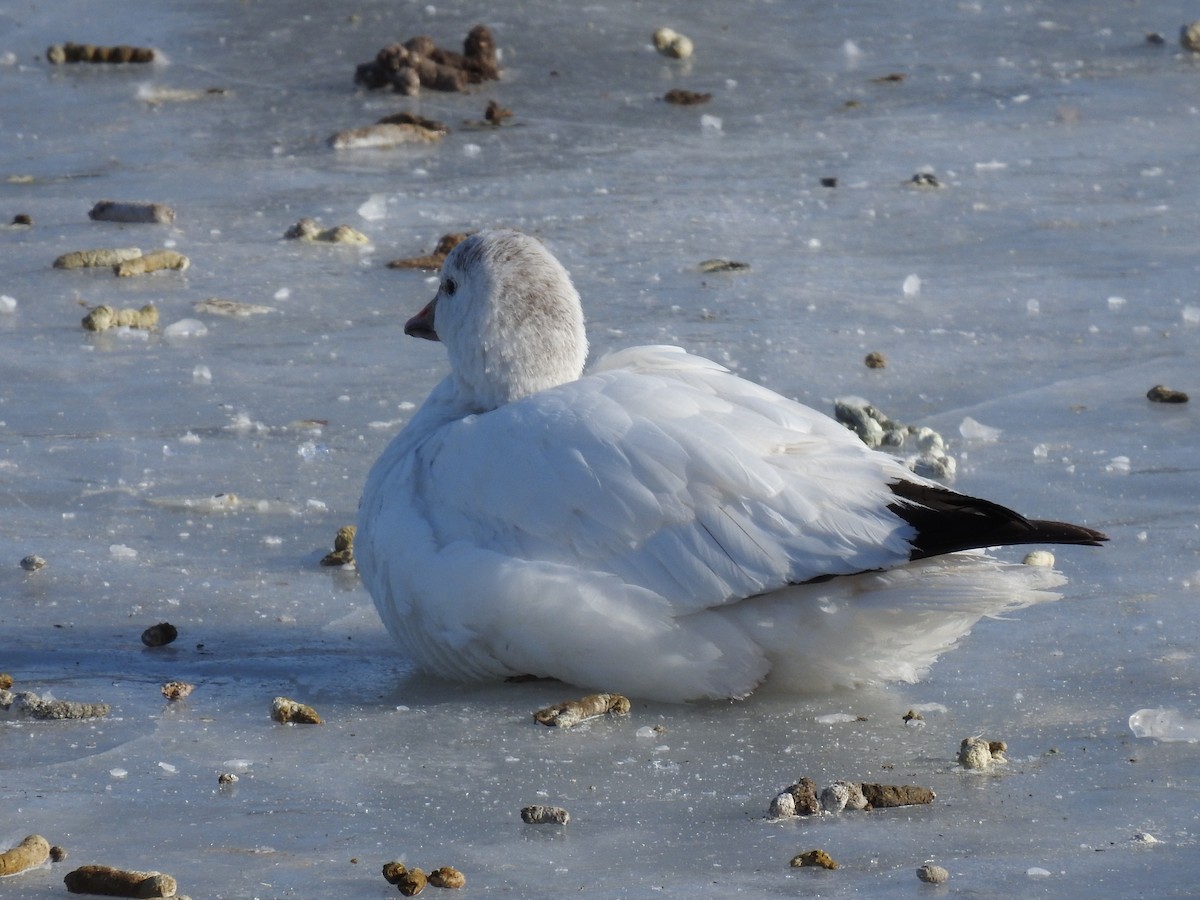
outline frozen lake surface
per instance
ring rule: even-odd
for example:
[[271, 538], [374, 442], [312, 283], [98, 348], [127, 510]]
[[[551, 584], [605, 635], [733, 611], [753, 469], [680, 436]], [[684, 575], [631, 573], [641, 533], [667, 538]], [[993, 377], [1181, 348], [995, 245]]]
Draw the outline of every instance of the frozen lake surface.
[[[470, 896], [924, 896], [914, 869], [931, 859], [951, 872], [940, 892], [977, 897], [1192, 896], [1200, 879], [1200, 744], [1135, 737], [1128, 717], [1146, 707], [1199, 716], [1200, 495], [1197, 404], [1150, 404], [1145, 393], [1157, 383], [1200, 394], [1199, 60], [1178, 48], [1178, 3], [634, 3], [196, 2], [100, 5], [69, 1], [0, 6], [0, 222], [28, 213], [34, 225], [0, 233], [0, 666], [22, 691], [113, 706], [109, 717], [75, 722], [0, 720], [0, 845], [36, 832], [69, 849], [68, 861], [0, 880], [0, 898], [63, 897], [65, 871], [88, 862], [169, 872], [192, 898], [390, 897], [382, 862], [462, 869]], [[848, 393], [951, 438], [958, 488], [1036, 516], [1081, 522], [1111, 535], [1105, 549], [1059, 548], [1064, 599], [980, 625], [921, 682], [812, 699], [762, 695], [745, 702], [675, 707], [635, 701], [631, 716], [558, 731], [533, 724], [533, 710], [584, 691], [560, 684], [458, 686], [415, 675], [385, 633], [354, 572], [317, 564], [355, 509], [368, 466], [447, 369], [442, 347], [403, 337], [401, 324], [434, 294], [432, 274], [386, 268], [386, 260], [429, 252], [443, 232], [511, 225], [543, 237], [571, 272], [585, 302], [594, 354], [638, 343], [676, 343], [821, 410]], [[504, 77], [461, 94], [367, 92], [353, 85], [354, 68], [386, 44], [423, 33], [452, 48], [479, 22], [489, 24], [503, 53]], [[933, 787], [930, 806], [766, 822], [770, 798], [802, 776]], [[452, 132], [436, 145], [334, 152], [327, 137], [404, 109], [447, 123]], [[69, 250], [130, 246], [186, 253], [190, 268], [129, 278], [50, 265]], [[169, 63], [49, 66], [45, 47], [66, 41], [154, 46]], [[164, 202], [178, 211], [173, 225], [93, 223], [87, 211], [102, 199]], [[84, 331], [86, 309], [155, 303], [162, 317], [157, 331]], [[365, 231], [369, 248], [285, 242], [282, 234], [304, 216]], [[974, 735], [1007, 741], [1010, 763], [997, 773], [965, 773], [954, 761], [961, 739]], [[278, 726], [268, 715], [279, 694], [313, 704], [325, 726]], [[672, 61], [653, 51], [650, 33], [667, 24], [693, 39], [694, 58]], [[215, 296], [275, 309], [243, 319], [198, 312], [194, 304]], [[532, 803], [567, 807], [570, 826], [527, 826], [518, 812]], [[795, 853], [821, 847], [842, 865], [837, 871], [788, 868]], [[145, 648], [141, 631], [165, 620], [180, 630], [173, 645]], [[672, 87], [713, 94], [708, 104], [681, 108], [659, 99]], [[503, 128], [475, 127], [490, 99], [514, 112]], [[696, 264], [717, 256], [747, 262], [749, 271], [702, 274]], [[171, 679], [196, 684], [188, 700], [168, 704], [158, 688]], [[966, 417], [1002, 431], [993, 442], [959, 436]], [[17, 563], [32, 553], [48, 564], [31, 573]]]

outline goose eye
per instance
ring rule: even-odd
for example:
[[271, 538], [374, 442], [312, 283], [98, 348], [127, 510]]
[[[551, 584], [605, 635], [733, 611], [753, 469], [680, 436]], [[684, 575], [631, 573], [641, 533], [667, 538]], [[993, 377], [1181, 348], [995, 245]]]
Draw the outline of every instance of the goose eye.
[[447, 296], [453, 296], [457, 289], [457, 282], [451, 278], [446, 278], [442, 284], [442, 291]]

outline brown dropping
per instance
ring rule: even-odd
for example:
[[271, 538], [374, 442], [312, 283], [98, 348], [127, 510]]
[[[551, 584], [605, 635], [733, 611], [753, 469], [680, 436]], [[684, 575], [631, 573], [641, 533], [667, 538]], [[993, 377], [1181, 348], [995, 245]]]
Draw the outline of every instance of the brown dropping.
[[353, 548], [353, 542], [356, 531], [356, 526], [348, 525], [339, 529], [334, 540], [333, 551], [322, 558], [320, 562], [321, 566], [339, 566], [354, 563]]
[[497, 48], [490, 29], [484, 25], [478, 25], [471, 29], [463, 43], [463, 53], [438, 47], [430, 36], [416, 36], [402, 43], [391, 44], [380, 49], [373, 60], [356, 66], [354, 81], [370, 89], [391, 87], [395, 91], [408, 95], [416, 95], [422, 87], [446, 91], [465, 91], [468, 85], [500, 78]]
[[839, 869], [839, 864], [829, 856], [827, 852], [821, 849], [813, 849], [799, 854], [792, 858], [789, 864], [793, 867], [817, 867], [833, 870]]
[[383, 125], [409, 125], [444, 134], [448, 133], [450, 129], [441, 122], [423, 117], [409, 112], [401, 112], [380, 118], [376, 124]]
[[17, 846], [0, 853], [0, 877], [15, 874], [41, 865], [50, 857], [50, 845], [45, 838], [37, 834], [30, 834], [21, 841]]
[[392, 260], [386, 264], [388, 268], [412, 269], [425, 269], [434, 270], [439, 269], [444, 262], [446, 257], [455, 246], [471, 234], [471, 232], [463, 233], [449, 233], [442, 236], [433, 252], [426, 255]]
[[321, 229], [314, 219], [306, 217], [299, 220], [284, 233], [284, 239], [295, 239], [312, 242], [365, 245], [370, 243], [370, 239], [366, 235], [350, 226], [343, 224], [327, 229]]
[[128, 308], [116, 309], [106, 304], [95, 307], [82, 319], [81, 324], [87, 330], [99, 332], [115, 327], [151, 329], [157, 325], [159, 317], [157, 308], [149, 303], [138, 309]]
[[170, 701], [179, 701], [185, 699], [191, 694], [194, 689], [194, 685], [180, 681], [172, 681], [162, 685], [161, 692], [166, 699]]
[[887, 363], [885, 356], [881, 353], [877, 351], [872, 351], [865, 357], [864, 362], [867, 367], [873, 369], [881, 369], [886, 367]]
[[113, 265], [113, 271], [119, 277], [129, 277], [162, 270], [186, 270], [190, 265], [189, 257], [172, 250], [159, 250], [140, 256], [122, 261]]
[[528, 824], [551, 824], [566, 825], [570, 823], [571, 817], [569, 811], [561, 807], [533, 805], [522, 809], [520, 814], [523, 821]]
[[190, 264], [190, 260], [185, 256], [174, 251], [164, 250], [122, 261], [112, 266], [114, 274], [120, 277], [130, 277], [155, 271], [171, 269], [184, 271]]
[[407, 867], [402, 863], [398, 861], [390, 861], [383, 864], [382, 871], [382, 875], [389, 883], [394, 885], [398, 883], [400, 879], [407, 871]]
[[434, 870], [428, 877], [428, 883], [436, 887], [451, 889], [459, 889], [465, 886], [466, 882], [465, 876], [458, 870], [450, 866], [445, 866]]
[[273, 699], [271, 715], [274, 720], [283, 724], [323, 724], [323, 721], [319, 715], [312, 707], [284, 697], [277, 697]]
[[720, 258], [714, 258], [705, 260], [700, 262], [697, 267], [702, 273], [735, 272], [748, 271], [752, 267], [748, 263]]
[[631, 707], [630, 701], [620, 694], [601, 693], [586, 696], [577, 700], [565, 701], [537, 711], [533, 715], [535, 721], [546, 726], [563, 728], [572, 727], [588, 719], [608, 714], [621, 716], [629, 714]]
[[88, 44], [66, 43], [61, 45], [53, 45], [48, 48], [46, 55], [49, 62], [56, 65], [71, 63], [111, 63], [115, 64], [134, 63], [144, 64], [154, 62], [157, 54], [153, 49], [125, 45], [113, 46], [96, 46]]
[[178, 638], [178, 628], [167, 622], [162, 622], [148, 628], [141, 634], [141, 642], [148, 647], [160, 647], [171, 643]]
[[88, 213], [91, 220], [130, 223], [146, 223], [169, 224], [174, 222], [176, 214], [174, 209], [164, 204], [144, 202], [121, 202], [109, 200], [104, 200], [96, 203]]
[[412, 124], [390, 124], [384, 123], [340, 131], [330, 137], [328, 143], [334, 149], [388, 148], [404, 144], [424, 144], [437, 142], [445, 135], [444, 131], [435, 130]]
[[874, 809], [926, 804], [932, 803], [936, 795], [930, 788], [912, 785], [890, 785], [863, 783], [862, 790], [869, 807]]
[[400, 893], [405, 896], [413, 896], [424, 890], [428, 881], [427, 876], [420, 868], [414, 867], [405, 871], [399, 878], [396, 884]]
[[683, 89], [675, 88], [667, 91], [663, 98], [664, 101], [670, 104], [685, 106], [698, 105], [708, 103], [712, 97], [712, 93], [701, 93]]
[[1174, 390], [1163, 385], [1159, 384], [1150, 389], [1147, 393], [1147, 399], [1152, 402], [1176, 404], [1187, 403], [1189, 399], [1189, 395], [1182, 391]]
[[944, 867], [932, 864], [925, 864], [917, 869], [917, 878], [923, 882], [934, 884], [941, 884], [945, 882], [949, 879], [949, 872]]
[[0, 710], [9, 711], [23, 717], [38, 720], [57, 720], [98, 718], [108, 716], [111, 707], [105, 703], [85, 703], [55, 699], [47, 700], [30, 691], [10, 692], [6, 689], [0, 689]]
[[822, 808], [817, 796], [815, 782], [807, 777], [802, 777], [799, 781], [786, 788], [785, 792], [791, 794], [795, 802], [795, 814], [800, 816], [817, 815], [821, 813]]
[[61, 862], [67, 858], [68, 852], [65, 848], [59, 845], [51, 845], [49, 853], [51, 861], [56, 863]]
[[488, 102], [488, 104], [485, 110], [485, 121], [494, 126], [500, 126], [506, 119], [513, 117], [513, 111], [508, 108], [502, 107], [494, 100]]
[[91, 865], [81, 867], [67, 874], [64, 879], [68, 891], [72, 893], [97, 894], [138, 898], [160, 898], [176, 896], [177, 890], [176, 879], [164, 873], [123, 870], [101, 865]]
[[53, 267], [67, 269], [91, 267], [111, 267], [126, 261], [140, 257], [142, 253], [141, 248], [104, 248], [76, 251], [59, 256], [53, 263]]
[[7, 690], [11, 688], [14, 683], [14, 680], [10, 674], [6, 673], [0, 673], [0, 690]]

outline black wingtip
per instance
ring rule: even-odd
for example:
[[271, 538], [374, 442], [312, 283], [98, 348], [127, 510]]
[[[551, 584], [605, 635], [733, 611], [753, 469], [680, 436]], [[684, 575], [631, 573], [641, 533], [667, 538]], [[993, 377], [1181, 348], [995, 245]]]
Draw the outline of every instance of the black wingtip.
[[1084, 526], [1045, 520], [1030, 520], [999, 504], [961, 494], [939, 486], [898, 480], [889, 486], [899, 501], [889, 505], [890, 509], [914, 527], [911, 558], [916, 560], [953, 552], [996, 546], [1046, 543], [1091, 546], [1099, 546], [1109, 538], [1102, 533]]

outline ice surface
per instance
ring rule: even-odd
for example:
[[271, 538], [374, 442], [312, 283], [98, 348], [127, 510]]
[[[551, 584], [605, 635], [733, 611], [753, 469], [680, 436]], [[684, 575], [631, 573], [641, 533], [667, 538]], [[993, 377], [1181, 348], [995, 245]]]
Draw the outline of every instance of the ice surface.
[[[952, 872], [947, 889], [983, 897], [1189, 895], [1199, 881], [1196, 744], [1135, 738], [1128, 719], [1136, 709], [1197, 709], [1200, 621], [1195, 613], [1200, 421], [1193, 403], [1167, 407], [1144, 399], [1155, 383], [1200, 394], [1200, 184], [1195, 170], [1200, 64], [1175, 44], [1179, 3], [666, 2], [443, 4], [397, 1], [120, 4], [65, 0], [0, 9], [0, 273], [0, 385], [0, 666], [21, 689], [114, 708], [102, 721], [0, 721], [0, 844], [37, 832], [69, 848], [68, 862], [0, 880], [0, 898], [63, 897], [64, 865], [98, 863], [169, 872], [193, 898], [394, 897], [378, 871], [386, 859], [462, 869], [470, 894], [530, 897], [891, 896], [921, 889], [912, 871], [930, 857]], [[354, 512], [368, 465], [446, 370], [442, 347], [403, 338], [401, 324], [433, 295], [428, 273], [386, 269], [387, 259], [430, 252], [441, 234], [501, 224], [538, 233], [565, 262], [585, 300], [594, 355], [635, 343], [679, 343], [818, 408], [848, 394], [950, 436], [967, 416], [1003, 432], [961, 456], [956, 487], [1046, 518], [1081, 521], [1113, 536], [1105, 549], [1058, 548], [1065, 599], [982, 624], [921, 683], [832, 698], [753, 697], [749, 702], [676, 708], [635, 702], [631, 717], [563, 731], [537, 727], [532, 711], [583, 692], [558, 684], [448, 685], [414, 674], [385, 635], [353, 572], [317, 564]], [[504, 53], [505, 78], [459, 95], [425, 91], [418, 100], [355, 89], [352, 70], [386, 43], [424, 32], [453, 48], [477, 21], [490, 24]], [[926, 784], [939, 795], [931, 806], [766, 824], [770, 798], [801, 777]], [[404, 109], [445, 122], [452, 131], [439, 145], [333, 153], [326, 137]], [[72, 250], [136, 245], [185, 252], [191, 268], [118, 280], [107, 270], [52, 270], [53, 259]], [[79, 319], [96, 304], [139, 307], [151, 301], [167, 324], [194, 317], [209, 333], [168, 341], [161, 331], [84, 332]], [[66, 41], [155, 46], [170, 65], [47, 66], [45, 47]], [[303, 216], [363, 227], [377, 252], [279, 240]], [[964, 779], [953, 759], [964, 736], [1004, 738], [1012, 761], [1000, 776]], [[91, 222], [86, 212], [101, 199], [168, 203], [179, 213], [173, 226]], [[315, 706], [325, 726], [278, 726], [268, 712], [280, 694]], [[690, 36], [696, 53], [684, 63], [655, 54], [648, 37], [664, 24]], [[519, 809], [534, 803], [569, 808], [572, 825], [546, 832], [520, 822]], [[195, 308], [213, 296], [277, 308], [271, 315], [228, 317]], [[835, 873], [789, 869], [793, 854], [820, 845], [842, 864]], [[180, 628], [174, 644], [149, 650], [138, 635], [162, 620]], [[674, 86], [714, 95], [703, 107], [675, 107], [659, 99]], [[504, 128], [473, 127], [491, 98], [515, 112]], [[695, 265], [714, 256], [750, 262], [747, 272], [704, 274]], [[169, 679], [197, 685], [188, 699], [170, 704], [158, 690]], [[935, 173], [941, 188], [913, 187], [915, 172]], [[904, 728], [911, 708], [942, 710]], [[48, 561], [32, 573], [18, 565], [30, 553]], [[863, 366], [869, 351], [883, 352], [887, 368]]]

